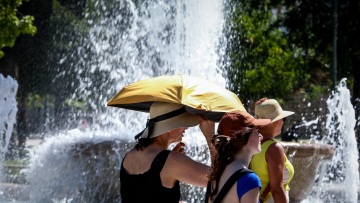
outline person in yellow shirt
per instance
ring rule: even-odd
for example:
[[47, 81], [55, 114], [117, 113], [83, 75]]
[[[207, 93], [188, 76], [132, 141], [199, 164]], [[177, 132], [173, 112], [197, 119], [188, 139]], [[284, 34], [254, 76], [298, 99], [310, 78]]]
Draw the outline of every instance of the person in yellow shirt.
[[260, 202], [271, 203], [284, 203], [289, 202], [289, 184], [294, 174], [294, 170], [293, 166], [286, 157], [283, 146], [273, 139], [280, 134], [285, 118], [295, 113], [294, 112], [282, 110], [282, 108], [276, 100], [264, 98], [255, 103], [255, 118], [262, 119], [271, 119], [271, 123], [258, 130], [263, 136], [261, 143], [261, 152], [254, 155], [250, 163], [250, 167], [260, 178], [262, 186], [260, 193]]

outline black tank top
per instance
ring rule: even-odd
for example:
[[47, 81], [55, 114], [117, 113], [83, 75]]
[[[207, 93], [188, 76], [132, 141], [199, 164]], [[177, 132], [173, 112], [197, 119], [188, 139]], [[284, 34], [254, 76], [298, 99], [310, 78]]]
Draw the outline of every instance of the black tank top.
[[169, 189], [162, 186], [160, 175], [160, 173], [166, 161], [170, 151], [164, 150], [157, 155], [153, 161], [149, 170], [142, 174], [132, 175], [127, 172], [124, 168], [122, 162], [120, 173], [120, 188], [122, 203], [159, 203], [178, 203], [180, 199], [180, 190], [179, 181], [177, 181], [174, 187]]

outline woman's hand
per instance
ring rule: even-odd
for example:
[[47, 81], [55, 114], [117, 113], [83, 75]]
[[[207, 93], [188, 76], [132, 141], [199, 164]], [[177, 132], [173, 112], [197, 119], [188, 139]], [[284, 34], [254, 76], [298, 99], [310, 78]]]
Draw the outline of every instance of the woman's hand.
[[263, 98], [262, 98], [255, 102], [255, 106], [260, 104], [264, 102], [264, 101], [268, 99], [265, 97]]
[[184, 151], [185, 144], [183, 142], [179, 142], [179, 143], [175, 145], [175, 146], [172, 150], [172, 151], [177, 152], [184, 154], [185, 154], [185, 149]]
[[261, 104], [262, 103], [266, 100], [267, 100], [267, 97], [263, 97], [265, 98], [262, 98], [255, 102], [253, 113], [255, 114], [255, 110], [256, 106]]
[[207, 139], [208, 137], [210, 140], [215, 133], [215, 122], [212, 121], [208, 119], [201, 115], [197, 115], [197, 117], [198, 117], [200, 121], [200, 125], [199, 126], [201, 131]]

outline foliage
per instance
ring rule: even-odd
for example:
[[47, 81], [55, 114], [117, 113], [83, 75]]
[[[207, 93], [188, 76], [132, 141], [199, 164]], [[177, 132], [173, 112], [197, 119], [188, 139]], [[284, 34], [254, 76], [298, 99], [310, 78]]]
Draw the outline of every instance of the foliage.
[[333, 46], [334, 29], [333, 24], [334, 14], [333, 1], [317, 1], [307, 0], [299, 1], [295, 0], [257, 1], [241, 0], [243, 1], [230, 1], [228, 9], [235, 8], [229, 13], [227, 21], [228, 26], [226, 32], [229, 39], [226, 52], [230, 57], [225, 59], [223, 68], [232, 89], [245, 101], [257, 99], [263, 96], [288, 99], [294, 91], [305, 90], [307, 98], [314, 98], [319, 94], [328, 92], [333, 83], [332, 79], [333, 53], [337, 51], [337, 76], [338, 80], [344, 77], [348, 78], [349, 86], [353, 88], [355, 98], [360, 96], [360, 73], [359, 69], [360, 57], [360, 31], [360, 4], [353, 0], [343, 1], [337, 0], [338, 4], [337, 50]]
[[8, 159], [10, 160], [6, 160], [5, 159], [4, 164], [13, 165], [21, 165], [19, 166], [23, 165], [27, 165], [29, 161], [25, 159]]
[[[87, 59], [92, 57], [91, 52], [91, 47], [85, 40], [88, 34], [88, 28], [86, 23], [79, 11], [75, 9], [69, 9], [73, 7], [67, 3], [62, 4], [57, 1], [53, 1], [51, 14], [48, 19], [49, 25], [44, 33], [42, 47], [36, 47], [46, 52], [38, 57], [43, 59], [40, 62], [36, 64], [36, 69], [46, 74], [41, 79], [44, 84], [52, 84], [48, 87], [38, 86], [37, 93], [44, 95], [51, 95], [51, 98], [55, 98], [52, 104], [54, 107], [54, 128], [62, 128], [68, 120], [68, 115], [72, 113], [73, 106], [67, 101], [71, 100], [73, 104], [80, 104], [85, 100], [76, 101], [75, 99], [71, 99], [81, 83], [80, 79], [82, 75], [90, 66], [87, 61]], [[84, 70], [80, 72], [77, 70]]]
[[227, 23], [229, 28], [226, 32], [231, 40], [228, 43], [227, 54], [231, 57], [227, 59], [231, 62], [226, 64], [231, 64], [223, 67], [230, 82], [230, 89], [237, 93], [243, 101], [255, 100], [265, 96], [275, 98], [289, 98], [294, 90], [301, 86], [301, 81], [308, 78], [308, 74], [301, 69], [305, 62], [302, 54], [303, 50], [299, 47], [290, 45], [288, 41], [287, 31], [282, 27], [276, 25], [277, 18], [281, 18], [281, 8], [272, 7], [269, 1], [245, 1], [233, 1], [231, 5], [235, 5], [235, 10], [230, 13]]
[[[75, 107], [84, 111], [89, 111], [100, 108], [105, 108], [105, 106], [96, 106], [100, 101], [94, 101], [104, 99], [98, 97], [98, 92], [103, 92], [109, 89], [105, 86], [108, 85], [111, 72], [100, 69], [101, 64], [105, 57], [93, 41], [93, 38], [112, 41], [106, 33], [100, 36], [96, 35], [90, 30], [94, 23], [100, 19], [97, 13], [102, 11], [91, 10], [98, 1], [86, 1], [86, 4], [80, 12], [79, 7], [74, 8], [74, 3], [76, 6], [79, 1], [73, 1], [73, 3], [63, 1], [63, 4], [54, 2], [53, 9], [53, 13], [51, 17], [51, 32], [55, 33], [53, 38], [52, 45], [54, 49], [50, 54], [51, 61], [46, 65], [54, 71], [54, 80], [56, 83], [53, 89], [57, 99], [59, 100], [60, 107], [59, 112], [65, 111], [64, 108]], [[101, 25], [95, 28], [101, 30]], [[112, 42], [116, 42], [120, 39], [117, 39]], [[111, 0], [108, 5], [111, 6]], [[115, 55], [119, 53], [111, 53]]]
[[[12, 49], [7, 49], [6, 55], [2, 60], [12, 61], [11, 67], [17, 67], [19, 88], [18, 91], [18, 99], [19, 105], [24, 106], [25, 102], [33, 107], [40, 108], [46, 105], [56, 108], [51, 110], [55, 117], [54, 126], [46, 126], [49, 128], [62, 127], [59, 122], [66, 122], [72, 108], [64, 104], [67, 99], [71, 98], [80, 83], [78, 78], [82, 76], [77, 73], [77, 69], [87, 70], [88, 64], [83, 61], [93, 56], [89, 53], [92, 47], [85, 43], [84, 40], [88, 34], [88, 29], [87, 24], [79, 13], [81, 13], [80, 8], [69, 5], [67, 0], [63, 5], [56, 0], [32, 0], [25, 3], [19, 8], [19, 12], [28, 15], [34, 16], [34, 24], [38, 28], [38, 32], [35, 36], [25, 35], [19, 36], [15, 45]], [[78, 1], [72, 1], [74, 5], [78, 5]], [[36, 122], [43, 122], [38, 117]], [[37, 125], [32, 120], [32, 126]]]
[[18, 9], [22, 4], [22, 0], [0, 0], [0, 26], [1, 30], [0, 39], [0, 58], [4, 57], [4, 52], [1, 50], [5, 47], [13, 47], [15, 43], [17, 37], [22, 34], [29, 34], [34, 35], [38, 29], [33, 25], [34, 17], [29, 15], [22, 15], [19, 11], [18, 13]]
[[53, 97], [48, 95], [44, 96], [40, 94], [30, 93], [27, 96], [26, 102], [26, 106], [28, 109], [33, 108], [45, 108], [45, 105], [50, 104], [48, 103], [53, 104], [55, 100], [55, 98]]
[[69, 99], [64, 102], [64, 103], [69, 106], [72, 107], [80, 109], [82, 109], [87, 105], [85, 104], [87, 103], [76, 100]]
[[[351, 0], [336, 0], [337, 4], [337, 30], [334, 29], [334, 1], [325, 0], [321, 1], [304, 0], [300, 1], [294, 0], [286, 0], [282, 3], [287, 9], [282, 24], [288, 28], [290, 37], [289, 40], [292, 44], [303, 47], [304, 53], [309, 65], [311, 74], [310, 83], [314, 85], [325, 86], [329, 87], [331, 85], [330, 76], [334, 74], [332, 71], [332, 60], [333, 52], [337, 51], [337, 80], [346, 77], [348, 82], [353, 89], [355, 98], [360, 96], [360, 77], [359, 70], [360, 54], [360, 38], [358, 37], [360, 33], [360, 6], [359, 1]], [[337, 38], [337, 50], [334, 50], [333, 43], [333, 39], [335, 30]]]

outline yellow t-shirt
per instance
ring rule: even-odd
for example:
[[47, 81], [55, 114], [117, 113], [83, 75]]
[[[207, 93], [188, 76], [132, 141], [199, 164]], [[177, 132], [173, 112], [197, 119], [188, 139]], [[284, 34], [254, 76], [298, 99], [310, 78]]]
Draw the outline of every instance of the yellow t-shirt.
[[[261, 181], [262, 187], [260, 193], [260, 197], [267, 186], [268, 186], [269, 182], [269, 176], [267, 168], [268, 165], [266, 161], [266, 152], [268, 148], [271, 144], [272, 144], [277, 142], [273, 140], [269, 140], [261, 144], [261, 152], [257, 154], [254, 155], [250, 163], [250, 167], [259, 177]], [[284, 188], [285, 192], [290, 190], [289, 184], [294, 174], [294, 170], [293, 166], [290, 162], [285, 155], [285, 159], [284, 178]], [[265, 203], [271, 196], [271, 192], [269, 192], [265, 199]]]

